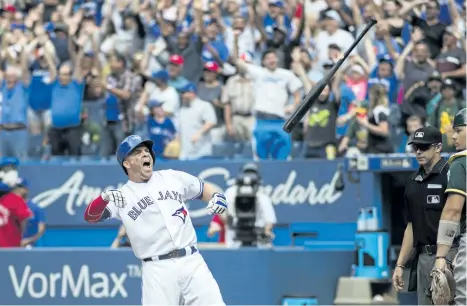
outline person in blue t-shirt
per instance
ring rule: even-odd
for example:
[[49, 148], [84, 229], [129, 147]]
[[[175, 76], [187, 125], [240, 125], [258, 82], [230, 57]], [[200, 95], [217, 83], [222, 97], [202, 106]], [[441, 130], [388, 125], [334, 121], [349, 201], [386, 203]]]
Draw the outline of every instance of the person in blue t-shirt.
[[30, 76], [28, 64], [28, 57], [24, 41], [20, 42], [19, 47], [21, 50], [19, 54], [21, 67], [13, 66], [8, 65], [5, 70], [4, 75], [1, 80], [2, 86], [1, 97], [2, 95], [0, 119], [0, 156], [23, 158], [27, 156], [28, 143], [27, 116], [27, 110], [30, 80]]
[[[21, 246], [38, 246], [41, 238], [44, 234], [46, 229], [45, 216], [44, 210], [32, 201], [28, 201], [28, 207], [34, 215], [29, 219], [23, 234], [23, 238], [21, 242]], [[29, 185], [27, 180], [22, 178], [17, 186], [25, 188], [28, 193], [29, 190]]]
[[51, 82], [54, 71], [49, 67], [54, 67], [55, 63], [53, 57], [47, 49], [48, 48], [41, 47], [37, 52], [37, 57], [30, 66], [31, 76], [31, 80], [29, 100], [28, 117], [31, 133], [35, 135], [47, 130], [51, 123], [51, 116], [50, 111], [52, 95], [52, 86]]
[[176, 134], [176, 130], [174, 124], [171, 119], [166, 117], [165, 113], [162, 107], [163, 104], [164, 103], [156, 100], [149, 100], [148, 106], [150, 113], [147, 120], [148, 135], [151, 140], [154, 141], [154, 150], [157, 157], [162, 157], [165, 148], [168, 143], [174, 139]]
[[[84, 85], [80, 65], [78, 65], [73, 69], [70, 63], [65, 63], [61, 65], [57, 78], [53, 78], [52, 89], [51, 118], [52, 124], [49, 133], [49, 139], [51, 147], [51, 152], [53, 156], [67, 155], [74, 156], [78, 156], [81, 154], [82, 120], [81, 114], [82, 110], [82, 100], [84, 92]], [[84, 53], [81, 48], [76, 59], [76, 63], [80, 63]]]

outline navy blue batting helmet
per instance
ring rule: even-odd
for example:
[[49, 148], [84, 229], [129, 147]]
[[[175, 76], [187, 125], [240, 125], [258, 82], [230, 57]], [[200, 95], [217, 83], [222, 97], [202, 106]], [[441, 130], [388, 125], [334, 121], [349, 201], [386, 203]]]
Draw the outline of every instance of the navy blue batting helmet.
[[117, 159], [119, 163], [127, 175], [128, 174], [126, 168], [122, 165], [126, 157], [131, 154], [133, 150], [135, 150], [137, 146], [143, 145], [148, 148], [153, 159], [155, 162], [155, 153], [153, 149], [154, 142], [151, 140], [143, 140], [140, 136], [136, 135], [130, 135], [122, 141], [118, 148], [116, 153]]

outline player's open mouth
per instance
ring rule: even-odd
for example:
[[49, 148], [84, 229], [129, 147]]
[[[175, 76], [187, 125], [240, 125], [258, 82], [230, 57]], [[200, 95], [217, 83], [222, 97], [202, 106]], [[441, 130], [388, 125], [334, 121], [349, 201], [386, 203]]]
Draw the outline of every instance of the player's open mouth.
[[148, 167], [148, 169], [151, 165], [149, 161], [145, 161], [147, 162], [143, 162], [143, 167]]

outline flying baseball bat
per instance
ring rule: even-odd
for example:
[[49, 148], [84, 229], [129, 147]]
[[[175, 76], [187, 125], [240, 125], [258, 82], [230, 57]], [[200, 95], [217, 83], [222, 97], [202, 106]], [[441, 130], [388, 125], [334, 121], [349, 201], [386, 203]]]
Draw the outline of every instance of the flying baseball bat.
[[349, 48], [345, 52], [343, 56], [326, 74], [310, 91], [302, 101], [298, 107], [284, 125], [283, 130], [289, 134], [301, 120], [324, 89], [328, 84], [336, 72], [354, 49], [366, 34], [377, 22], [375, 19], [371, 19], [364, 29]]

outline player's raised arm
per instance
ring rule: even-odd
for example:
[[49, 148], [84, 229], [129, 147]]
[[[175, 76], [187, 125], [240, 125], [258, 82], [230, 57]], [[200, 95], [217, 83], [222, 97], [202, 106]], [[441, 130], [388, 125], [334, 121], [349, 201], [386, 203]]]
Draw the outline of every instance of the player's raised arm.
[[84, 218], [87, 222], [92, 223], [97, 223], [116, 216], [116, 206], [121, 208], [126, 205], [126, 201], [121, 191], [117, 190], [109, 190], [101, 193], [101, 195], [93, 200], [87, 207], [85, 211]]

